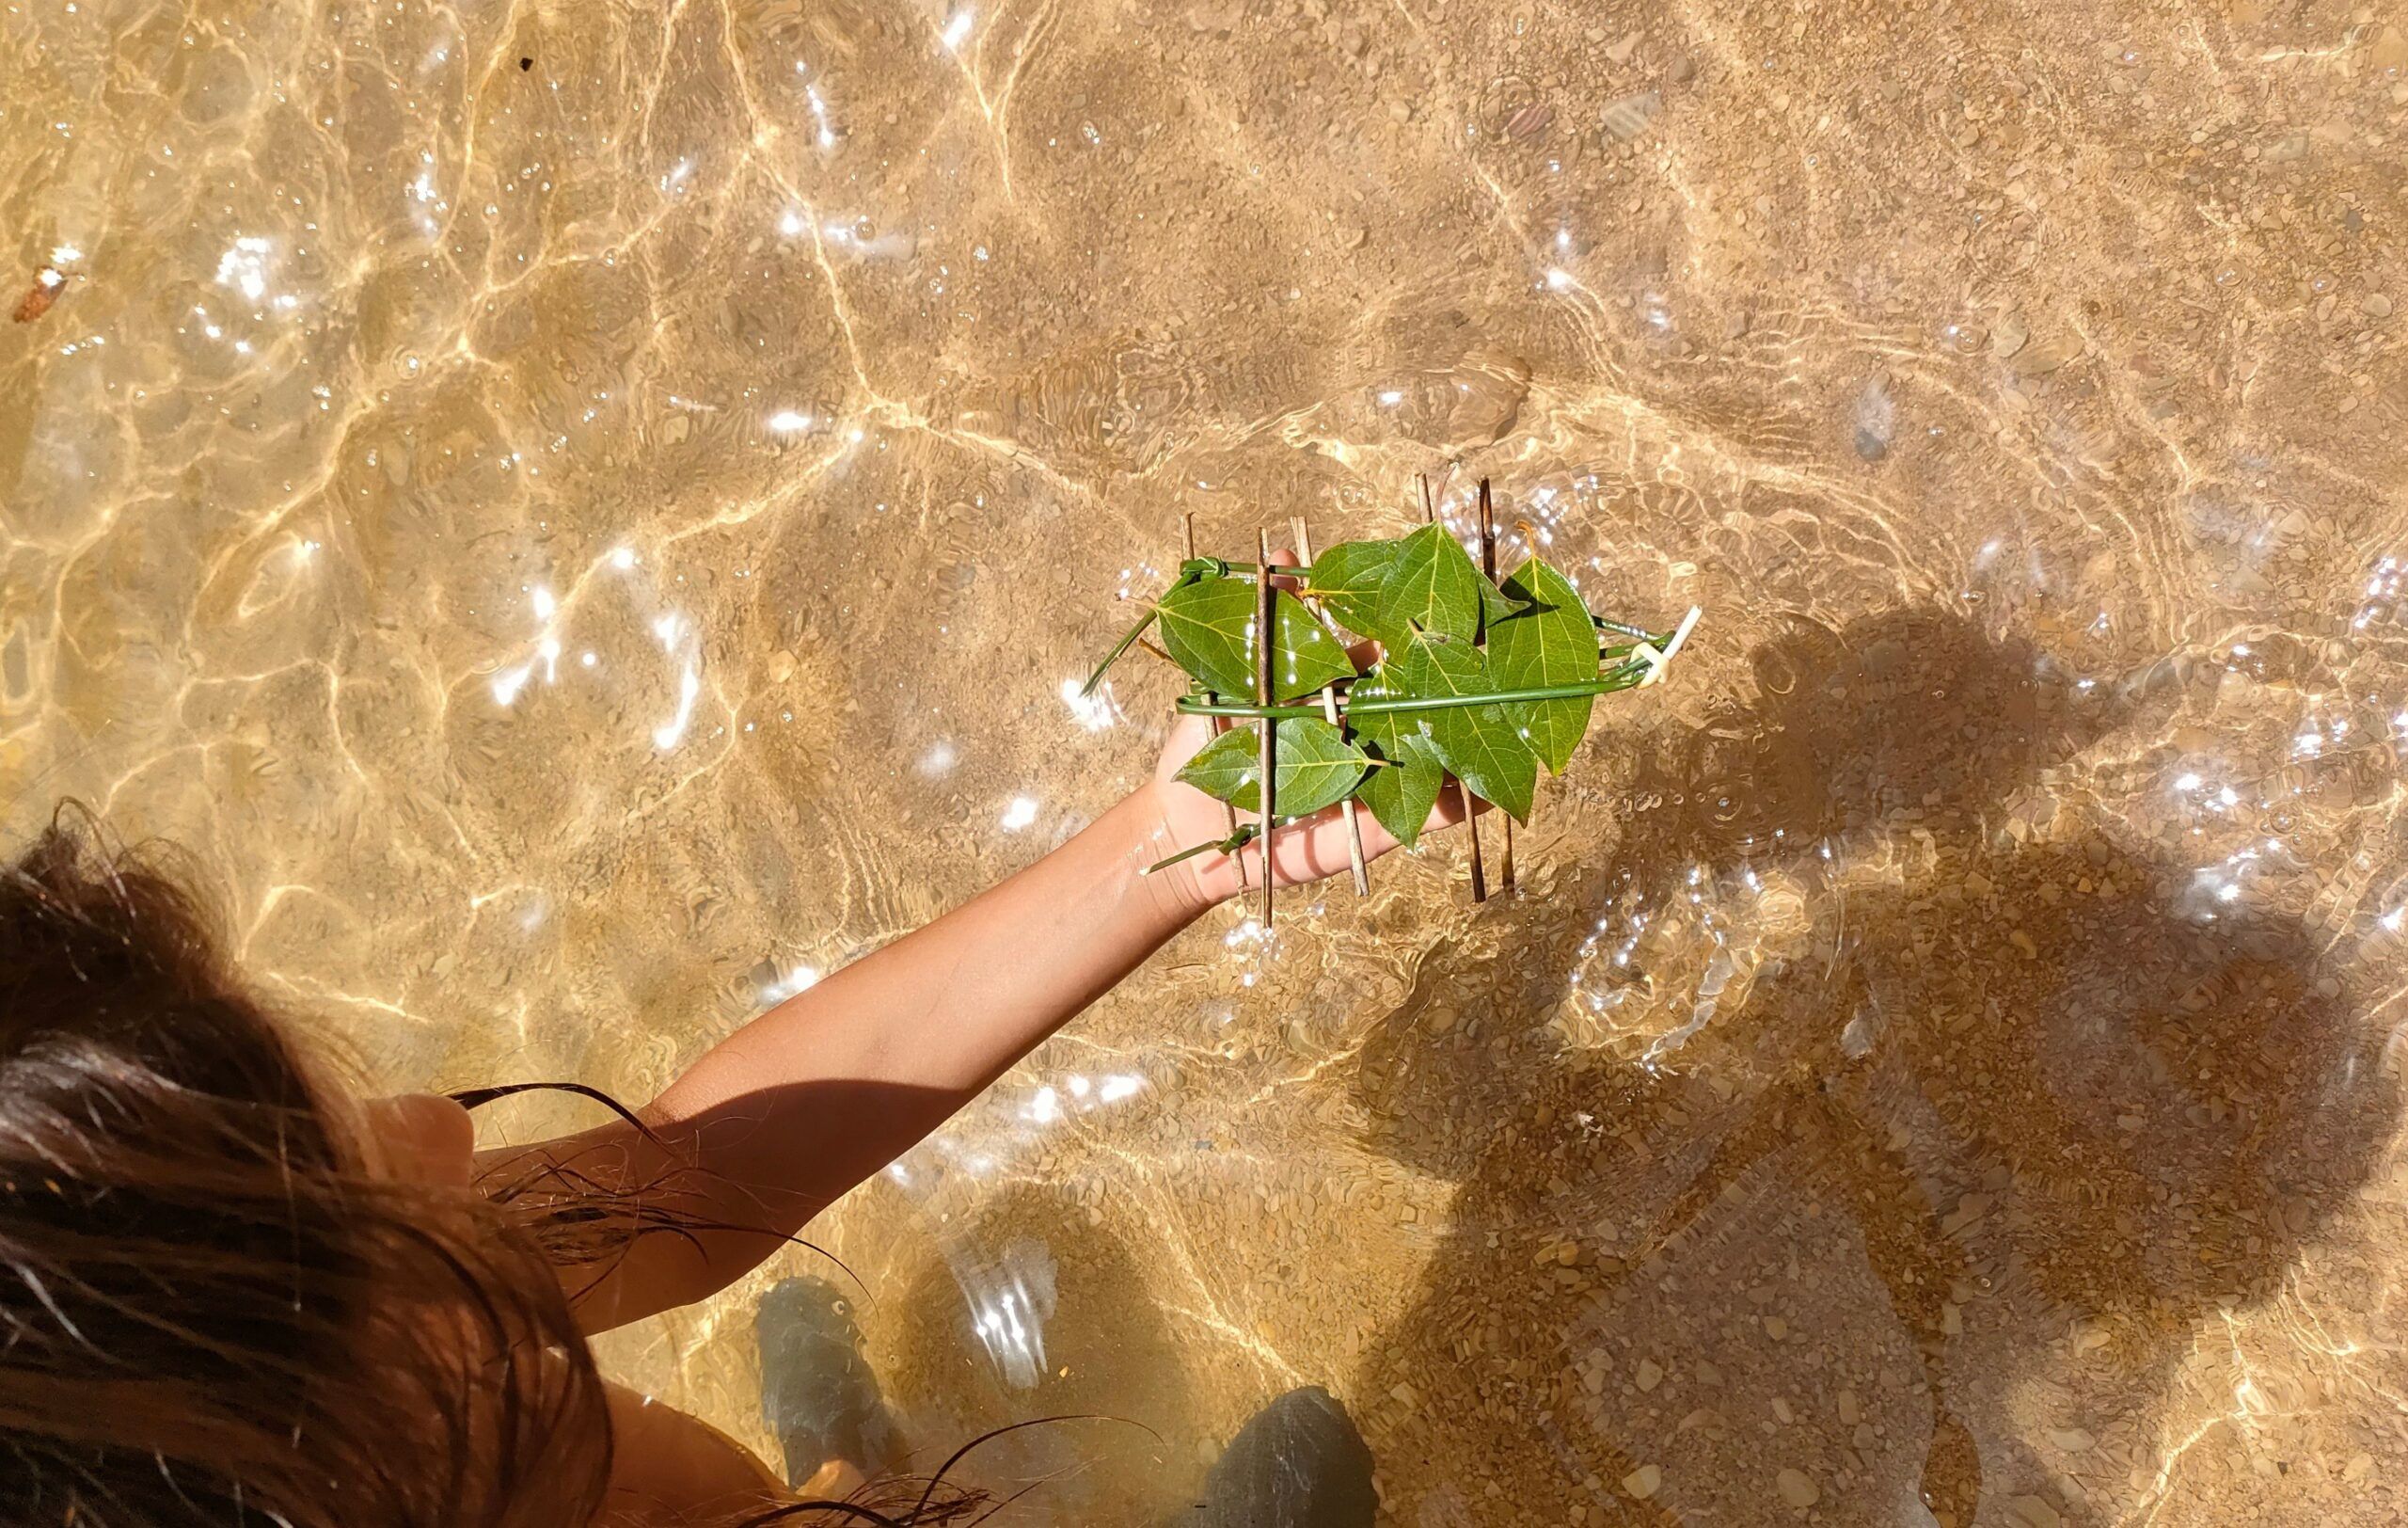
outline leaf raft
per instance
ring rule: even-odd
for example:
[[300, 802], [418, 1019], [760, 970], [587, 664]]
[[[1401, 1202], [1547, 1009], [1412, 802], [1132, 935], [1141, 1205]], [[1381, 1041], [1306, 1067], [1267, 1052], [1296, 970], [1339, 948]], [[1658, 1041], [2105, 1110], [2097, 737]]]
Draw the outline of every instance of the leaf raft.
[[[1277, 569], [1284, 586], [1274, 592], [1270, 664], [1272, 715], [1256, 707], [1258, 567], [1204, 557], [1182, 562], [1177, 581], [1100, 665], [1090, 689], [1151, 624], [1164, 652], [1194, 682], [1180, 707], [1245, 720], [1212, 740], [1180, 769], [1179, 778], [1244, 812], [1259, 812], [1260, 725], [1274, 724], [1275, 815], [1282, 821], [1310, 816], [1349, 799], [1359, 801], [1396, 839], [1411, 845], [1425, 828], [1450, 775], [1520, 821], [1529, 819], [1540, 768], [1562, 774], [1593, 720], [1596, 695], [1636, 687], [1661, 663], [1637, 645], [1661, 652], [1670, 637], [1624, 621], [1597, 619], [1569, 576], [1534, 557], [1499, 582], [1490, 580], [1444, 525], [1434, 521], [1394, 539], [1342, 542], [1324, 549], [1309, 567]], [[1378, 650], [1350, 651], [1339, 629], [1372, 640]], [[1336, 696], [1337, 724], [1312, 699], [1327, 689]]]

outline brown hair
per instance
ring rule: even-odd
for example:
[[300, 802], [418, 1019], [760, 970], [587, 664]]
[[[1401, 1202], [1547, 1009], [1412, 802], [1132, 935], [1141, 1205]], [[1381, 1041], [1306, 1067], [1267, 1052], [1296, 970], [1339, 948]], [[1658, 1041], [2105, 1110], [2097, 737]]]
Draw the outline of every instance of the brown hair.
[[[405, 1183], [380, 1171], [353, 1099], [225, 966], [207, 919], [159, 855], [103, 852], [96, 825], [62, 814], [19, 860], [0, 870], [0, 1525], [54, 1528], [253, 1523], [295, 1528], [549, 1528], [590, 1523], [602, 1505], [611, 1457], [604, 1392], [554, 1264], [607, 1256], [596, 1231], [657, 1229], [637, 1205], [578, 1207], [556, 1192], [473, 1194]], [[962, 1513], [975, 1495], [883, 1480], [869, 1504], [818, 1504], [834, 1521], [941, 1521]], [[793, 1520], [794, 1506], [754, 1520]]]
[[599, 1508], [610, 1465], [603, 1390], [565, 1298], [531, 1237], [483, 1198], [395, 1182], [373, 1170], [353, 1106], [223, 966], [205, 919], [175, 880], [55, 822], [0, 879], [0, 1469], [8, 1480], [0, 1520], [36, 1524], [269, 1523], [399, 1528], [583, 1523]]

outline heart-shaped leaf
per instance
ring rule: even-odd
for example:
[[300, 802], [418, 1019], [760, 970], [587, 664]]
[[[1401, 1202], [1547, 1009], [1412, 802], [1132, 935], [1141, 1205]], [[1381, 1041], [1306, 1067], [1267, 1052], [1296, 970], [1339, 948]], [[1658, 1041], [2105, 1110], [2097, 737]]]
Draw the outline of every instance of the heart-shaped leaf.
[[1257, 593], [1251, 581], [1224, 577], [1205, 577], [1171, 589], [1157, 605], [1158, 629], [1165, 650], [1207, 691], [1249, 698], [1254, 692], [1254, 674], [1251, 660], [1251, 628], [1256, 615]]
[[1379, 636], [1383, 593], [1397, 560], [1400, 543], [1392, 541], [1355, 541], [1338, 544], [1324, 549], [1312, 563], [1306, 585], [1322, 598], [1324, 608], [1345, 627], [1366, 636]]
[[1313, 693], [1341, 678], [1350, 678], [1357, 672], [1348, 651], [1295, 596], [1284, 590], [1275, 590], [1274, 612], [1273, 698], [1280, 702]]
[[[1361, 780], [1370, 761], [1362, 749], [1348, 741], [1339, 729], [1322, 719], [1298, 717], [1279, 720], [1275, 738], [1274, 811], [1282, 819], [1304, 817], [1346, 798]], [[1259, 811], [1259, 734], [1251, 727], [1240, 727], [1216, 737], [1180, 771], [1178, 778], [1244, 811]]]
[[1386, 757], [1395, 756], [1404, 736], [1419, 732], [1411, 712], [1355, 710], [1364, 702], [1411, 698], [1411, 693], [1396, 677], [1397, 660], [1392, 657], [1373, 666], [1357, 680], [1348, 692], [1346, 724], [1354, 736], [1379, 749]]
[[[1444, 765], [1474, 793], [1504, 808], [1517, 820], [1528, 820], [1535, 784], [1538, 762], [1499, 704], [1457, 706], [1408, 715], [1430, 739]], [[1480, 650], [1468, 644], [1418, 633], [1397, 658], [1393, 681], [1407, 693], [1425, 698], [1494, 694], [1497, 688]]]
[[1369, 771], [1356, 797], [1403, 847], [1413, 847], [1432, 814], [1446, 780], [1446, 772], [1430, 739], [1416, 732], [1402, 738], [1398, 756]]
[[[1370, 769], [1356, 795], [1399, 843], [1410, 848], [1417, 840], [1443, 788], [1445, 772], [1434, 746], [1412, 713], [1369, 712], [1348, 717], [1355, 736], [1385, 767]], [[1405, 693], [1384, 664], [1376, 666], [1352, 688], [1349, 702], [1400, 697]]]
[[1398, 542], [1395, 560], [1373, 617], [1379, 629], [1368, 633], [1391, 645], [1402, 645], [1415, 630], [1470, 642], [1478, 635], [1483, 578], [1445, 525], [1432, 521]]
[[[1500, 691], [1541, 688], [1597, 678], [1599, 661], [1594, 625], [1576, 589], [1561, 573], [1533, 557], [1505, 581], [1505, 592], [1525, 603], [1523, 611], [1489, 625], [1486, 649], [1489, 675]], [[1524, 740], [1553, 774], [1561, 774], [1592, 717], [1593, 696], [1508, 704], [1504, 710]]]
[[[1254, 626], [1258, 595], [1253, 580], [1207, 576], [1170, 590], [1157, 605], [1156, 616], [1164, 649], [1206, 690], [1227, 695], [1249, 697], [1255, 693]], [[1355, 672], [1346, 651], [1293, 596], [1281, 589], [1274, 597], [1274, 699], [1286, 700], [1307, 694]]]

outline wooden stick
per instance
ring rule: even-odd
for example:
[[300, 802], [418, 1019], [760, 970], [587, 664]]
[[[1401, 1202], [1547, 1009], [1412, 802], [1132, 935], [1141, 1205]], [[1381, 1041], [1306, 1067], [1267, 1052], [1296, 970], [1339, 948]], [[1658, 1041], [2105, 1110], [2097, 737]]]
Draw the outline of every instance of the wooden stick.
[[[1259, 762], [1259, 848], [1261, 874], [1260, 921], [1267, 935], [1273, 924], [1274, 873], [1272, 852], [1275, 805], [1275, 741], [1276, 720], [1267, 717], [1261, 720]], [[1258, 705], [1269, 706], [1272, 694], [1275, 598], [1268, 568], [1273, 564], [1267, 533], [1259, 528], [1256, 635], [1256, 685]]]
[[[1191, 510], [1181, 514], [1183, 558], [1190, 561], [1196, 557], [1195, 511]], [[1234, 804], [1224, 802], [1225, 813], [1229, 836], [1234, 836], [1239, 826]], [[1212, 733], [1216, 737], [1226, 730], [1228, 724], [1224, 718], [1212, 718]], [[1233, 856], [1242, 889], [1244, 884], [1244, 867], [1243, 854]]]
[[[1473, 799], [1466, 786], [1458, 778], [1457, 787], [1465, 806], [1466, 831], [1469, 838], [1471, 891], [1474, 903], [1484, 902], [1487, 895], [1484, 870], [1477, 818], [1472, 808]], [[1419, 474], [1424, 504], [1426, 523], [1437, 523], [1434, 502], [1426, 474]]]
[[[1347, 835], [1353, 883], [1357, 897], [1367, 896], [1369, 889], [1367, 867], [1355, 801], [1350, 796], [1340, 805]], [[1292, 549], [1300, 563], [1309, 567], [1313, 558], [1307, 526], [1303, 515], [1291, 517]], [[1334, 727], [1340, 724], [1334, 685], [1324, 687], [1322, 693], [1324, 717]], [[1343, 645], [1326, 612], [1315, 607], [1323, 628]]]
[[[1493, 582], [1497, 576], [1496, 530], [1489, 480], [1485, 476], [1480, 482], [1479, 507], [1482, 567], [1483, 574]], [[1499, 876], [1500, 889], [1510, 892], [1515, 887], [1513, 843], [1513, 823], [1509, 814], [1502, 821], [1503, 852]]]

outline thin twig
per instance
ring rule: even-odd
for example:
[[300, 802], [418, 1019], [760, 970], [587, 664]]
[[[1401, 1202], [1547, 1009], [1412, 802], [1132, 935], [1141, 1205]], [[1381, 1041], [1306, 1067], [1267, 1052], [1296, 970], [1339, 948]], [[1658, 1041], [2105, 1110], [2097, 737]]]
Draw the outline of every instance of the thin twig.
[[[1468, 837], [1472, 901], [1481, 903], [1486, 900], [1486, 885], [1477, 815], [1472, 808], [1472, 797], [1467, 785], [1458, 777], [1458, 789], [1464, 800], [1465, 825]], [[1420, 477], [1426, 522], [1436, 524], [1437, 517], [1426, 474]]]
[[[1369, 888], [1366, 857], [1362, 842], [1356, 803], [1351, 795], [1341, 802], [1341, 811], [1347, 835], [1353, 883], [1357, 897], [1368, 896]], [[1292, 548], [1296, 556], [1308, 567], [1313, 559], [1307, 525], [1303, 515], [1291, 516]], [[1323, 686], [1321, 696], [1326, 721], [1335, 727], [1340, 724], [1335, 686]], [[1323, 629], [1343, 645], [1325, 612], [1314, 607]]]
[[[1483, 477], [1480, 482], [1479, 501], [1480, 529], [1483, 575], [1493, 582], [1497, 574], [1497, 538], [1489, 479]], [[1513, 842], [1513, 821], [1509, 814], [1502, 822], [1503, 849], [1499, 878], [1500, 889], [1510, 893], [1515, 886]]]
[[[1191, 510], [1182, 514], [1181, 522], [1183, 559], [1191, 561], [1196, 558], [1195, 511]], [[1234, 804], [1224, 802], [1225, 813], [1230, 836], [1234, 836], [1239, 826]], [[1211, 724], [1213, 736], [1217, 737], [1226, 730], [1228, 724], [1226, 719], [1215, 717]], [[1245, 884], [1243, 854], [1233, 856], [1242, 889]]]
[[[1260, 922], [1266, 936], [1273, 925], [1274, 873], [1272, 852], [1275, 806], [1275, 740], [1277, 722], [1267, 716], [1260, 724], [1259, 764], [1259, 801], [1261, 830], [1259, 837], [1261, 875]], [[1275, 593], [1269, 574], [1259, 572], [1256, 631], [1256, 687], [1258, 703], [1268, 707], [1272, 702]], [[1273, 563], [1266, 531], [1259, 528], [1259, 560], [1266, 568]]]

